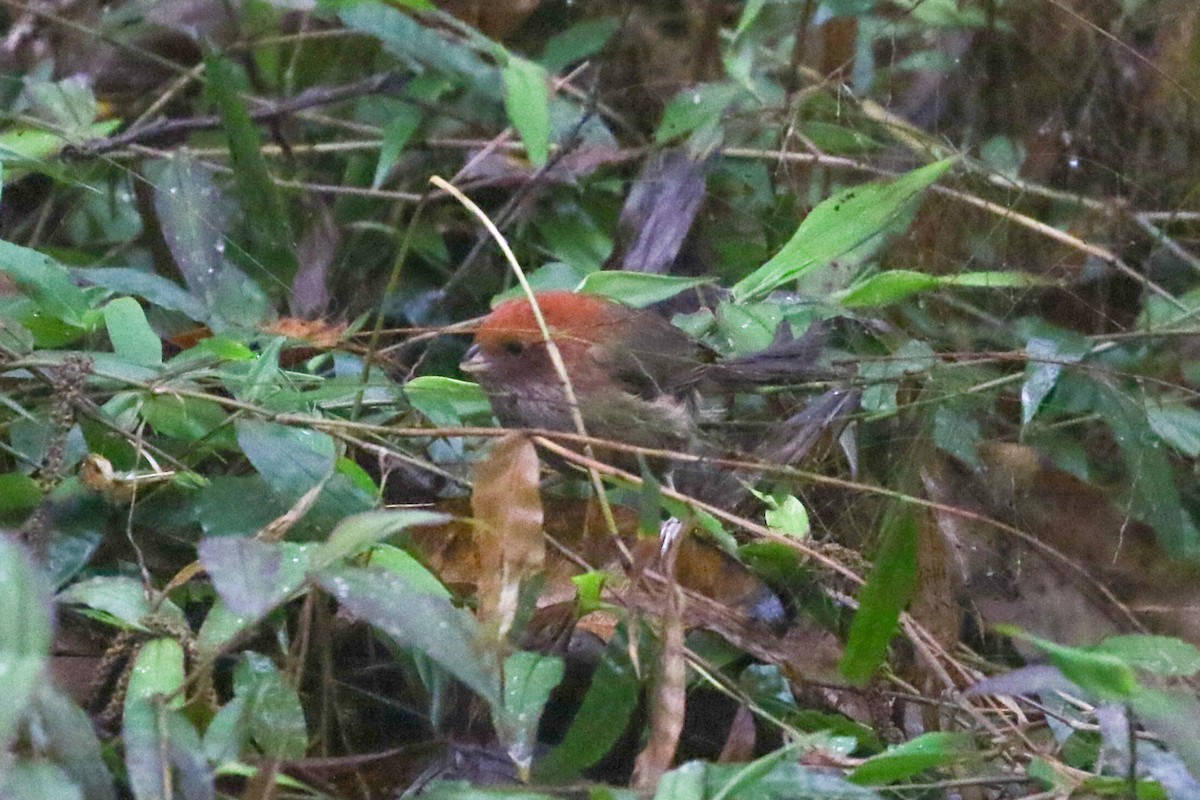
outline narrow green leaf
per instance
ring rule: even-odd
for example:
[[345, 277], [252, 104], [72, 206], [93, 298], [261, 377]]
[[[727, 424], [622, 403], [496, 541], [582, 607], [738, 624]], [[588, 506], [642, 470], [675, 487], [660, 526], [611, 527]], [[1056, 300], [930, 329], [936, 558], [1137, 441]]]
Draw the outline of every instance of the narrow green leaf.
[[1133, 668], [1120, 657], [1094, 648], [1070, 647], [1031, 635], [1010, 626], [995, 626], [999, 632], [1028, 641], [1047, 654], [1053, 664], [1068, 680], [1106, 702], [1126, 702], [1141, 689]]
[[933, 768], [960, 761], [976, 753], [969, 736], [962, 733], [940, 732], [925, 734], [869, 759], [854, 770], [847, 778], [850, 782], [861, 785], [885, 785], [906, 779]]
[[411, 527], [442, 524], [450, 520], [449, 515], [423, 510], [380, 510], [362, 513], [348, 518], [339, 523], [326, 540], [312, 556], [312, 569], [322, 569], [345, 557], [353, 555], [386, 538]]
[[385, 127], [379, 157], [371, 187], [378, 190], [395, 164], [408, 141], [416, 130], [421, 120], [420, 110], [415, 106], [403, 104], [396, 110], [392, 119]]
[[588, 274], [577, 287], [577, 291], [601, 295], [619, 300], [624, 304], [636, 307], [644, 307], [670, 298], [684, 291], [714, 282], [712, 278], [693, 278], [630, 272], [615, 270], [603, 270]]
[[505, 107], [510, 121], [518, 132], [532, 163], [537, 166], [544, 166], [548, 160], [551, 128], [549, 101], [548, 75], [542, 66], [512, 54], [503, 69], [504, 95]]
[[918, 293], [939, 287], [938, 277], [919, 272], [904, 270], [890, 270], [873, 275], [843, 291], [834, 294], [833, 298], [846, 307], [856, 307], [888, 305]]
[[920, 168], [889, 182], [868, 184], [843, 190], [817, 205], [803, 221], [789, 242], [768, 262], [732, 287], [735, 299], [744, 300], [757, 298], [817, 267], [827, 265], [853, 252], [856, 259], [864, 261], [880, 249], [884, 243], [881, 234], [898, 232], [897, 227], [907, 227], [924, 190], [947, 172], [955, 160], [946, 159]]
[[4, 702], [0, 704], [0, 752], [4, 752], [16, 734], [18, 723], [37, 686], [41, 683], [51, 640], [49, 590], [28, 553], [8, 538], [0, 536], [0, 619], [0, 674], [3, 678]]
[[103, 313], [108, 334], [116, 354], [122, 358], [143, 366], [157, 366], [162, 364], [162, 343], [158, 336], [150, 326], [138, 301], [130, 297], [123, 297], [112, 300], [103, 307]]
[[540, 61], [548, 72], [557, 73], [574, 63], [589, 57], [600, 51], [620, 26], [620, 21], [616, 16], [596, 19], [586, 19], [547, 39]]
[[883, 539], [880, 551], [866, 583], [858, 594], [859, 607], [854, 617], [840, 669], [843, 675], [853, 683], [862, 684], [870, 678], [886, 656], [888, 645], [896, 630], [900, 614], [909, 601], [916, 584], [917, 563], [916, 548], [919, 525], [916, 508], [907, 504], [899, 504], [893, 508], [883, 526]]
[[592, 680], [581, 706], [562, 741], [535, 765], [535, 771], [539, 780], [554, 783], [564, 782], [578, 776], [581, 771], [599, 762], [625, 732], [639, 699], [640, 685], [628, 653], [625, 635], [616, 635], [608, 644], [592, 676]]
[[260, 266], [276, 283], [268, 290], [289, 289], [298, 269], [294, 240], [281, 193], [273, 181], [262, 153], [262, 138], [238, 92], [238, 80], [231, 64], [221, 56], [213, 55], [206, 59], [207, 86], [220, 112], [229, 146], [235, 181], [250, 237], [250, 250]]

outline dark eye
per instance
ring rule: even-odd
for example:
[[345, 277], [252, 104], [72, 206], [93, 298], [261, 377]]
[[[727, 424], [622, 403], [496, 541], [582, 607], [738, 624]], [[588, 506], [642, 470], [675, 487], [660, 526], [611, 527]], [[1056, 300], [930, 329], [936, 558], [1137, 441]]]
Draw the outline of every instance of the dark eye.
[[504, 348], [508, 354], [516, 356], [521, 354], [525, 350], [525, 345], [520, 341], [512, 340], [504, 343]]

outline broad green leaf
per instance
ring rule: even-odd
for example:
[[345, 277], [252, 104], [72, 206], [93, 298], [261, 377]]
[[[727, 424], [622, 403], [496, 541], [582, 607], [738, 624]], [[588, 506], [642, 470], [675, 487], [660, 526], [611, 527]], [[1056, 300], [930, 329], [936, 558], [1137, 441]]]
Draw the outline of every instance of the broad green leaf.
[[238, 92], [239, 82], [230, 62], [216, 54], [206, 58], [207, 89], [218, 107], [229, 146], [235, 181], [244, 218], [248, 226], [250, 254], [255, 257], [258, 268], [265, 273], [260, 283], [272, 294], [282, 294], [290, 289], [298, 268], [294, 240], [281, 192], [272, 179], [262, 152], [262, 138]]
[[43, 314], [77, 328], [87, 327], [87, 316], [90, 305], [83, 291], [74, 283], [68, 270], [49, 257], [35, 250], [0, 240], [0, 272], [6, 273], [13, 281], [20, 291], [32, 299]]
[[343, 520], [330, 534], [326, 542], [319, 547], [311, 559], [312, 569], [322, 569], [345, 557], [353, 555], [395, 534], [412, 527], [442, 524], [450, 521], [449, 515], [425, 510], [381, 510], [362, 513]]
[[629, 657], [626, 637], [619, 634], [610, 641], [592, 675], [591, 683], [581, 705], [561, 743], [535, 763], [535, 772], [539, 780], [554, 783], [569, 780], [601, 760], [625, 732], [639, 699], [640, 684]]
[[0, 536], [0, 621], [0, 674], [4, 688], [4, 702], [0, 704], [0, 752], [5, 751], [17, 732], [17, 726], [27, 704], [42, 681], [51, 640], [50, 604], [48, 587], [29, 554], [10, 539]]
[[270, 659], [258, 653], [246, 651], [234, 672], [235, 696], [245, 696], [248, 700], [245, 715], [249, 736], [263, 753], [270, 758], [294, 759], [304, 757], [308, 747], [307, 727], [304, 712], [295, 689], [289, 685]]
[[485, 419], [491, 416], [491, 406], [481, 387], [474, 383], [438, 376], [419, 376], [403, 384], [403, 391], [408, 402], [434, 424], [442, 426], [456, 426], [472, 419]]
[[286, 426], [266, 421], [246, 418], [235, 422], [238, 443], [253, 466], [280, 496], [294, 502], [333, 472], [336, 455], [335, 443], [328, 434], [306, 428]]
[[[793, 759], [775, 760], [773, 754], [750, 764], [719, 764], [696, 761], [689, 762], [665, 774], [654, 795], [654, 800], [718, 800], [848, 800], [879, 800], [880, 796], [870, 789], [850, 783], [835, 775], [807, 768]], [[763, 770], [764, 762], [770, 769]]]
[[765, 512], [764, 518], [768, 526], [777, 531], [786, 535], [801, 538], [807, 537], [811, 531], [811, 525], [807, 510], [801, 501], [793, 495], [788, 495], [780, 502], [772, 498], [767, 498], [769, 507]]
[[168, 386], [160, 393], [147, 397], [141, 409], [142, 418], [158, 433], [164, 436], [193, 442], [202, 440], [227, 423], [228, 415], [217, 402], [201, 398], [172, 395]]
[[1186, 456], [1193, 458], [1200, 456], [1200, 411], [1180, 403], [1155, 405], [1148, 404], [1146, 410], [1148, 421], [1153, 431], [1164, 441]]
[[860, 785], [884, 785], [907, 779], [933, 768], [960, 761], [977, 753], [969, 736], [962, 733], [927, 733], [869, 759], [850, 773], [847, 780]]
[[712, 283], [712, 278], [691, 278], [630, 272], [615, 270], [603, 270], [588, 274], [578, 286], [576, 291], [601, 295], [615, 299], [627, 305], [638, 307], [642, 307], [663, 301], [689, 289]]
[[900, 614], [907, 605], [916, 586], [918, 521], [917, 510], [909, 504], [897, 504], [884, 521], [881, 548], [866, 583], [858, 593], [859, 607], [854, 617], [840, 668], [843, 675], [852, 682], [860, 685], [868, 680], [885, 658], [888, 645], [896, 630]]
[[346, 610], [394, 638], [401, 644], [423, 653], [483, 697], [494, 709], [501, 704], [500, 666], [497, 657], [489, 652], [489, 647], [474, 617], [464, 610], [454, 607], [448, 599], [431, 595], [412, 586], [395, 574], [377, 568], [333, 567], [315, 573], [314, 578]]
[[115, 352], [119, 357], [144, 366], [156, 366], [162, 364], [162, 342], [150, 326], [138, 301], [130, 297], [123, 297], [112, 300], [103, 307], [103, 313], [108, 334]]
[[184, 700], [181, 690], [185, 676], [183, 647], [176, 641], [169, 638], [158, 638], [146, 642], [139, 650], [131, 670], [126, 695], [126, 701], [163, 697], [171, 708], [182, 708]]
[[60, 767], [52, 763], [30, 760], [19, 760], [14, 763], [10, 762], [0, 773], [0, 797], [18, 800], [52, 798], [56, 800], [91, 800], [83, 795], [81, 787]]
[[508, 118], [519, 134], [531, 162], [538, 167], [545, 165], [548, 161], [551, 126], [549, 106], [548, 76], [543, 66], [511, 54], [503, 69], [504, 97]]
[[8, 514], [13, 512], [26, 511], [35, 507], [42, 501], [43, 493], [34, 479], [30, 476], [15, 472], [11, 473], [0, 474], [0, 514]]
[[[791, 239], [772, 259], [733, 287], [734, 299], [743, 300], [758, 298], [813, 269], [827, 265], [854, 252], [855, 259], [865, 261], [883, 246], [881, 235], [908, 226], [924, 190], [938, 180], [954, 164], [953, 159], [946, 159], [920, 168], [889, 182], [868, 184], [843, 190], [819, 204], [808, 214]], [[872, 244], [868, 252], [863, 249], [864, 244]]]
[[562, 681], [565, 669], [563, 659], [557, 656], [518, 650], [505, 660], [503, 670], [503, 707], [494, 711], [500, 738], [521, 774], [528, 775], [534, 752], [537, 730], [543, 710], [552, 690]]
[[1144, 407], [1123, 391], [1098, 379], [1093, 382], [1097, 389], [1094, 409], [1111, 428], [1126, 464], [1127, 473], [1131, 476], [1129, 510], [1132, 515], [1152, 526], [1160, 543], [1168, 553], [1178, 557], [1191, 558], [1200, 554], [1200, 533], [1183, 508], [1173, 469], [1159, 440], [1151, 428]]
[[731, 82], [702, 84], [682, 90], [668, 103], [654, 137], [656, 143], [662, 144], [689, 134], [701, 128], [718, 122], [729, 106], [738, 101], [754, 99], [740, 86]]
[[155, 205], [164, 238], [191, 294], [200, 300], [207, 311], [204, 315], [215, 331], [220, 332], [230, 327], [255, 327], [270, 315], [271, 307], [262, 287], [227, 260], [228, 237], [233, 211], [208, 172], [185, 155], [176, 155], [167, 161], [155, 163], [150, 171], [155, 187]]
[[1173, 637], [1139, 634], [1109, 636], [1092, 650], [1117, 657], [1134, 668], [1160, 675], [1177, 676], [1189, 676], [1200, 672], [1200, 650], [1194, 645]]
[[198, 546], [199, 558], [220, 596], [234, 613], [244, 618], [259, 619], [300, 589], [304, 584], [313, 545], [303, 545], [285, 542], [266, 542], [252, 538], [227, 536], [203, 539]]
[[[78, 604], [103, 613], [125, 627], [146, 631], [142, 621], [154, 611], [154, 606], [146, 596], [144, 588], [140, 582], [132, 578], [120, 576], [97, 576], [71, 585], [56, 597], [59, 603]], [[182, 611], [170, 600], [160, 603], [157, 614], [168, 614], [179, 622], [184, 622]]]

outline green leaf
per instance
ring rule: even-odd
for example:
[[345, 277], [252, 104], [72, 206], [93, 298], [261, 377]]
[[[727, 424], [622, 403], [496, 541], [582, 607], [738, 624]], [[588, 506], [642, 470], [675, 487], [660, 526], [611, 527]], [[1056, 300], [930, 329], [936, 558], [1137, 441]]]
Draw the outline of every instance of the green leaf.
[[1033, 320], [1022, 326], [1027, 331], [1026, 348], [1026, 377], [1021, 390], [1022, 424], [1027, 425], [1034, 417], [1046, 398], [1056, 385], [1065, 365], [1079, 362], [1091, 350], [1088, 341], [1078, 334], [1060, 329], [1038, 320]]
[[896, 630], [900, 614], [908, 603], [916, 586], [918, 521], [916, 508], [907, 504], [897, 504], [884, 521], [881, 548], [866, 583], [858, 593], [859, 607], [854, 617], [840, 668], [843, 675], [853, 683], [861, 685], [870, 678], [886, 656], [888, 645]]
[[199, 558], [220, 596], [234, 613], [251, 620], [260, 618], [287, 599], [304, 585], [313, 546], [282, 542], [265, 542], [257, 539], [227, 536], [203, 539], [198, 546]]
[[927, 733], [901, 745], [891, 748], [885, 753], [872, 757], [851, 772], [847, 779], [853, 783], [861, 785], [885, 785], [906, 779], [933, 768], [960, 761], [976, 753], [969, 736], [962, 733]]
[[182, 708], [184, 700], [181, 690], [185, 677], [183, 647], [176, 641], [169, 638], [158, 638], [146, 642], [139, 650], [131, 671], [126, 694], [126, 702], [139, 699], [168, 698], [169, 708]]
[[365, 33], [378, 39], [386, 50], [421, 71], [430, 68], [439, 72], [468, 78], [476, 92], [485, 97], [499, 97], [501, 88], [496, 71], [460, 42], [451, 40], [423, 26], [406, 14], [382, 3], [370, 2], [356, 2], [338, 10], [339, 16], [347, 28]]
[[80, 788], [66, 772], [55, 764], [37, 761], [18, 761], [6, 765], [6, 769], [0, 772], [0, 798], [54, 798], [54, 800], [86, 800]]
[[255, 327], [270, 315], [270, 304], [261, 287], [227, 260], [226, 253], [232, 212], [208, 172], [185, 155], [176, 154], [169, 160], [151, 165], [150, 176], [155, 186], [155, 210], [158, 215], [164, 239], [189, 290], [206, 308], [207, 321], [218, 333], [230, 327]]
[[547, 39], [540, 62], [550, 74], [559, 72], [571, 64], [589, 57], [600, 51], [620, 26], [620, 20], [614, 16], [596, 19], [589, 19], [576, 23], [566, 30]]
[[27, 553], [10, 539], [0, 536], [0, 619], [0, 674], [3, 678], [4, 702], [0, 704], [0, 752], [6, 752], [16, 733], [18, 724], [33, 693], [42, 681], [51, 640], [50, 604], [48, 587]]
[[322, 569], [345, 557], [353, 555], [395, 534], [412, 527], [444, 524], [452, 518], [448, 515], [424, 510], [380, 510], [362, 513], [341, 521], [312, 557], [312, 569]]
[[798, 538], [807, 537], [811, 531], [811, 525], [808, 513], [802, 502], [793, 495], [787, 495], [781, 503], [770, 497], [765, 498], [770, 506], [765, 513], [765, 521], [770, 528], [786, 535]]
[[427, 594], [452, 599], [452, 595], [436, 576], [432, 573], [417, 559], [401, 548], [386, 544], [376, 544], [370, 550], [367, 565], [374, 566], [395, 574], [415, 589]]
[[202, 302], [174, 282], [156, 274], [128, 268], [77, 268], [70, 271], [75, 279], [122, 293], [140, 296], [155, 306], [182, 313], [197, 322], [207, 322], [209, 313]]
[[656, 143], [663, 144], [686, 135], [706, 126], [716, 124], [731, 105], [740, 100], [751, 100], [752, 96], [742, 87], [732, 82], [706, 83], [682, 90], [668, 103], [654, 137]]
[[843, 190], [814, 207], [786, 245], [764, 265], [732, 287], [735, 300], [745, 300], [761, 297], [783, 284], [853, 253], [855, 260], [866, 261], [883, 246], [882, 235], [908, 227], [924, 190], [938, 180], [954, 163], [954, 159], [946, 159], [920, 168], [889, 182], [868, 184]]
[[245, 696], [248, 700], [245, 715], [249, 736], [267, 758], [293, 759], [303, 757], [308, 749], [307, 727], [304, 712], [295, 689], [289, 685], [270, 659], [260, 653], [246, 652], [234, 671], [235, 696]]
[[90, 306], [84, 293], [73, 281], [67, 269], [52, 259], [35, 250], [0, 240], [0, 272], [6, 273], [13, 281], [21, 292], [32, 299], [43, 314], [77, 328], [86, 328], [88, 323], [86, 319]]
[[256, 419], [239, 419], [235, 424], [238, 443], [258, 473], [286, 500], [294, 502], [333, 472], [336, 455], [335, 443], [328, 434], [301, 427], [291, 427]]
[[611, 270], [603, 270], [588, 274], [577, 288], [578, 292], [597, 294], [616, 299], [627, 305], [638, 307], [644, 307], [670, 298], [684, 291], [714, 282], [711, 278], [691, 278]]
[[639, 699], [640, 687], [636, 672], [629, 658], [627, 640], [622, 633], [610, 640], [592, 676], [591, 683], [581, 705], [561, 743], [537, 762], [535, 772], [540, 782], [560, 783], [572, 779], [601, 760], [625, 732]]
[[499, 663], [494, 655], [489, 655], [489, 648], [475, 618], [443, 597], [433, 596], [411, 585], [398, 576], [378, 568], [334, 567], [316, 572], [313, 578], [349, 612], [366, 621], [404, 645], [422, 652], [485, 699], [494, 709], [501, 704], [501, 684]]
[[379, 156], [371, 186], [372, 189], [379, 189], [395, 164], [408, 141], [421, 122], [421, 110], [414, 105], [404, 104], [397, 108], [392, 119], [385, 126]]
[[1200, 650], [1195, 645], [1172, 637], [1142, 634], [1109, 636], [1092, 650], [1114, 656], [1131, 666], [1154, 674], [1172, 676], [1189, 676], [1200, 672]]
[[115, 352], [119, 357], [144, 366], [157, 366], [162, 364], [162, 342], [150, 326], [138, 301], [130, 297], [123, 297], [112, 300], [103, 307], [103, 313], [108, 334]]
[[42, 501], [42, 491], [34, 479], [27, 475], [19, 473], [0, 474], [0, 514], [9, 514], [15, 512], [26, 511], [35, 507]]
[[834, 294], [833, 299], [847, 307], [858, 307], [887, 305], [921, 292], [936, 288], [941, 284], [936, 276], [908, 270], [889, 270], [871, 276], [847, 289]]
[[1200, 534], [1190, 517], [1183, 509], [1173, 469], [1148, 421], [1146, 410], [1121, 390], [1098, 379], [1092, 383], [1097, 388], [1094, 409], [1111, 428], [1126, 463], [1126, 469], [1131, 478], [1129, 511], [1132, 515], [1153, 527], [1159, 542], [1168, 553], [1178, 557], [1193, 558], [1200, 554]]
[[1179, 403], [1157, 405], [1148, 404], [1146, 410], [1148, 422], [1155, 434], [1168, 444], [1191, 459], [1200, 456], [1200, 411]]
[[61, 603], [79, 604], [104, 613], [127, 627], [143, 631], [147, 630], [142, 624], [142, 620], [152, 612], [153, 608], [146, 596], [141, 583], [131, 578], [119, 576], [98, 576], [74, 584], [58, 594], [57, 600]]
[[262, 138], [238, 93], [239, 82], [229, 61], [215, 54], [206, 59], [207, 88], [219, 109], [229, 146], [234, 177], [243, 213], [249, 232], [249, 248], [259, 267], [273, 280], [274, 286], [263, 287], [283, 291], [290, 289], [298, 268], [294, 240], [281, 193], [273, 181], [262, 153]]
[[1008, 626], [997, 626], [997, 631], [1029, 641], [1048, 655], [1051, 661], [1067, 679], [1106, 702], [1125, 702], [1135, 695], [1140, 688], [1134, 669], [1120, 657], [1098, 649], [1070, 647], [1021, 632]]
[[519, 650], [504, 660], [503, 707], [494, 713], [501, 740], [521, 774], [527, 774], [532, 761], [538, 725], [544, 708], [552, 690], [562, 681], [565, 669], [563, 659], [557, 656]]
[[531, 162], [536, 166], [544, 166], [548, 161], [551, 126], [549, 107], [548, 76], [543, 66], [511, 54], [503, 69], [504, 96], [505, 106], [509, 119], [518, 132]]
[[460, 425], [469, 420], [490, 418], [492, 411], [486, 395], [480, 386], [474, 383], [440, 376], [419, 376], [403, 384], [403, 391], [408, 402], [434, 424], [441, 426], [453, 426]]
[[227, 414], [217, 402], [206, 399], [169, 394], [169, 387], [164, 387], [165, 392], [147, 397], [141, 408], [141, 416], [160, 435], [187, 441], [199, 441], [207, 437], [227, 422]]

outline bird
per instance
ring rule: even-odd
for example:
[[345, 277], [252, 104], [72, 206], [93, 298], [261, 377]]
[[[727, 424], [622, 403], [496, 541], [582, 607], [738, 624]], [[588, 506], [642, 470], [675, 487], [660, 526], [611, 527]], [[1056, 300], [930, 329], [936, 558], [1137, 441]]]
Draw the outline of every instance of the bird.
[[[704, 397], [770, 385], [792, 384], [812, 379], [825, 338], [816, 327], [798, 339], [786, 334], [760, 353], [726, 359], [651, 309], [631, 307], [600, 295], [562, 291], [542, 291], [533, 296], [565, 366], [582, 423], [589, 436], [643, 448], [695, 455], [712, 455], [720, 450], [701, 429]], [[506, 427], [578, 432], [567, 393], [552, 360], [529, 297], [519, 297], [499, 304], [478, 326], [459, 368], [482, 386], [500, 423]], [[638, 473], [637, 457], [615, 450], [597, 454], [598, 459]]]

